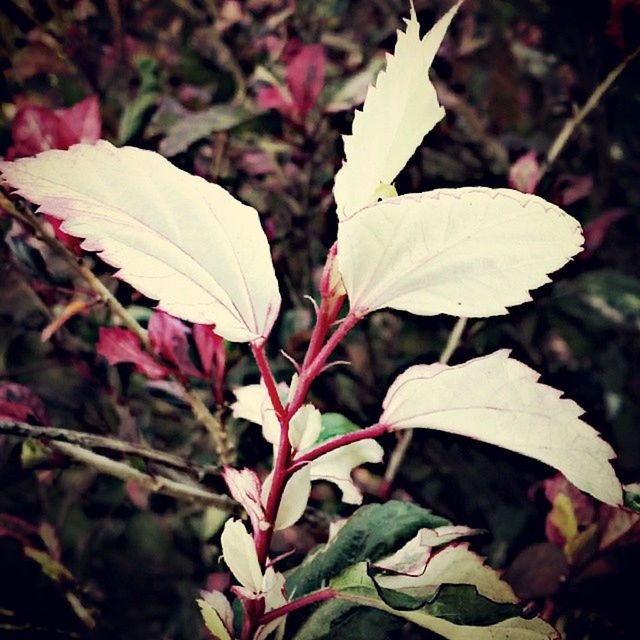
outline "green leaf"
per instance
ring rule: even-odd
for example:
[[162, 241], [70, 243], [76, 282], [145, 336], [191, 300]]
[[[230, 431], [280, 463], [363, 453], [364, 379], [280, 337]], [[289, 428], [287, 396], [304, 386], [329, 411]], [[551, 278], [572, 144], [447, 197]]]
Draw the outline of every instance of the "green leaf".
[[160, 94], [160, 86], [157, 77], [157, 63], [153, 58], [142, 56], [137, 58], [134, 62], [141, 80], [141, 84], [137, 95], [134, 99], [124, 110], [121, 117], [118, 136], [120, 143], [125, 143], [138, 132], [148, 111], [155, 103]]
[[477, 626], [485, 626], [492, 625], [509, 618], [521, 616], [523, 610], [519, 606], [509, 603], [498, 603], [480, 594], [475, 585], [459, 584], [444, 584], [437, 588], [436, 592], [427, 598], [422, 598], [417, 595], [380, 587], [372, 580], [382, 601], [394, 609], [404, 611], [413, 611], [422, 609], [430, 615], [458, 624]]
[[255, 114], [243, 108], [228, 104], [220, 104], [203, 111], [190, 114], [181, 117], [170, 127], [167, 135], [160, 143], [159, 152], [168, 157], [174, 156], [187, 150], [189, 146], [200, 139], [208, 137], [211, 133], [229, 130], [255, 116]]
[[361, 607], [346, 601], [338, 600], [331, 600], [314, 609], [312, 613], [305, 618], [304, 622], [295, 635], [294, 640], [334, 640], [338, 638], [347, 638], [373, 640], [386, 640], [397, 636], [401, 626], [405, 624], [402, 619], [392, 614], [372, 608]]
[[612, 269], [603, 269], [583, 274], [573, 280], [558, 283], [555, 289], [558, 306], [571, 315], [585, 321], [591, 325], [602, 327], [615, 326], [623, 326], [640, 329], [640, 280]]
[[640, 483], [635, 483], [623, 486], [624, 498], [624, 507], [625, 507], [640, 514]]
[[[374, 608], [397, 616], [438, 634], [450, 640], [547, 640], [557, 637], [554, 629], [544, 621], [538, 618], [528, 620], [520, 617], [512, 616], [514, 605], [507, 603], [496, 603], [479, 595], [474, 585], [442, 585], [447, 587], [444, 591], [440, 589], [433, 600], [432, 604], [417, 610], [408, 610], [394, 609], [380, 598], [375, 585], [367, 573], [366, 563], [360, 563], [349, 568], [329, 583], [337, 593], [337, 598], [361, 606]], [[324, 605], [314, 612], [317, 626], [321, 626]], [[483, 625], [469, 624], [470, 621], [481, 621]]]
[[331, 439], [360, 429], [360, 427], [341, 414], [332, 412], [322, 414], [322, 424], [320, 434], [316, 441], [316, 445]]
[[397, 501], [390, 501], [384, 504], [367, 505], [358, 509], [348, 520], [331, 541], [322, 546], [310, 555], [305, 563], [293, 571], [287, 578], [287, 592], [298, 597], [319, 588], [329, 580], [351, 565], [364, 561], [374, 561], [390, 554], [401, 547], [417, 533], [420, 528], [434, 528], [450, 524], [450, 522], [414, 504]]

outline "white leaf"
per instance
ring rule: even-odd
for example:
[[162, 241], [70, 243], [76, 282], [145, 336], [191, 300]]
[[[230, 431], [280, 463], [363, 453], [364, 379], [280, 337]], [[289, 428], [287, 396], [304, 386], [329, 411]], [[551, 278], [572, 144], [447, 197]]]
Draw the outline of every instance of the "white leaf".
[[622, 489], [609, 460], [616, 454], [594, 429], [579, 419], [583, 411], [574, 401], [562, 399], [560, 391], [537, 382], [539, 375], [527, 366], [509, 357], [509, 351], [501, 350], [490, 355], [474, 359], [458, 366], [437, 364], [412, 366], [398, 377], [389, 389], [383, 404], [384, 410], [379, 422], [393, 429], [426, 428], [467, 436], [537, 459], [561, 471], [575, 486], [608, 504], [617, 505], [622, 501]]
[[228, 600], [221, 591], [201, 591], [201, 599], [196, 600], [199, 606], [207, 628], [214, 636], [220, 640], [231, 640], [234, 626], [234, 616], [232, 608]]
[[434, 87], [428, 77], [429, 69], [460, 3], [447, 12], [421, 40], [419, 33], [420, 27], [412, 5], [406, 32], [399, 32], [393, 56], [388, 54], [386, 69], [378, 74], [375, 85], [369, 88], [362, 111], [356, 111], [351, 135], [344, 136], [346, 162], [336, 175], [334, 188], [339, 220], [347, 217], [375, 200], [375, 193], [380, 185], [390, 185], [412, 155], [424, 137], [444, 116], [444, 109], [440, 106]]
[[242, 521], [235, 519], [230, 519], [225, 524], [221, 537], [221, 543], [224, 560], [231, 572], [241, 585], [254, 594], [261, 593], [263, 584], [263, 575], [261, 571], [253, 538], [247, 531]]
[[530, 300], [529, 291], [549, 281], [547, 274], [558, 269], [581, 250], [583, 239], [579, 223], [560, 209], [538, 197], [511, 190], [471, 187], [456, 189], [441, 189], [421, 194], [410, 194], [386, 200], [366, 208], [339, 224], [338, 239], [340, 268], [352, 309], [361, 314], [387, 307], [424, 315], [446, 314], [469, 317], [485, 317], [507, 313], [506, 307]]
[[[196, 601], [201, 611], [206, 627], [213, 636], [219, 640], [233, 640], [219, 613], [213, 605], [203, 599], [198, 599]], [[220, 596], [226, 600], [221, 593]]]
[[351, 473], [354, 468], [366, 463], [378, 463], [382, 461], [384, 453], [383, 449], [374, 439], [367, 439], [348, 444], [323, 455], [319, 457], [310, 464], [310, 477], [312, 481], [324, 480], [334, 484], [341, 490], [343, 502], [350, 504], [362, 504], [362, 495], [351, 478]]
[[402, 574], [406, 576], [418, 576], [423, 574], [430, 559], [433, 549], [447, 544], [462, 537], [479, 534], [481, 530], [460, 526], [446, 525], [435, 529], [421, 528], [414, 537], [398, 550], [389, 556], [373, 563], [376, 568], [397, 574]]
[[116, 275], [150, 298], [159, 300], [159, 308], [177, 317], [197, 323], [216, 325], [216, 332], [228, 340], [241, 342], [258, 340], [268, 335], [279, 311], [280, 297], [267, 241], [255, 209], [241, 203], [220, 187], [178, 169], [157, 153], [130, 147], [116, 148], [104, 140], [95, 145], [77, 144], [66, 151], [47, 151], [35, 157], [0, 163], [4, 179], [22, 196], [40, 205], [39, 209], [63, 220], [62, 231], [84, 239], [83, 248], [98, 252], [105, 261], [119, 269]]
[[[310, 465], [306, 465], [291, 475], [284, 488], [274, 525], [274, 530], [277, 531], [294, 525], [302, 516], [306, 508], [311, 490], [310, 469]], [[270, 491], [273, 478], [273, 472], [263, 481], [262, 494], [262, 502], [266, 505], [267, 499]]]
[[288, 436], [291, 446], [296, 450], [306, 449], [315, 443], [320, 433], [322, 425], [321, 414], [312, 404], [305, 404], [300, 408], [290, 420]]
[[459, 544], [446, 547], [431, 556], [424, 572], [417, 576], [401, 574], [384, 576], [378, 576], [377, 581], [384, 588], [396, 589], [409, 592], [413, 589], [420, 589], [422, 594], [426, 596], [426, 588], [432, 587], [434, 594], [442, 584], [471, 584], [476, 586], [479, 593], [495, 602], [508, 603], [517, 603], [518, 599], [509, 585], [501, 579], [496, 571], [490, 567], [485, 565], [482, 558], [468, 549], [466, 544]]

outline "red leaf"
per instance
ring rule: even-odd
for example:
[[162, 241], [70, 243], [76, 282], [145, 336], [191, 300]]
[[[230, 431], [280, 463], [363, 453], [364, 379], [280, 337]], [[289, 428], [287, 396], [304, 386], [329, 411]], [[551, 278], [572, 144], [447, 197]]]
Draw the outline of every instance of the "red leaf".
[[97, 346], [98, 353], [106, 358], [109, 364], [113, 365], [121, 363], [132, 363], [137, 371], [154, 380], [164, 379], [171, 373], [169, 369], [156, 362], [151, 355], [143, 351], [137, 336], [127, 329], [123, 328], [107, 328], [101, 327], [99, 333], [99, 339]]
[[66, 109], [59, 109], [54, 112], [60, 119], [60, 120], [72, 133], [74, 137], [73, 143], [94, 143], [101, 138], [101, 123], [100, 106], [97, 96], [92, 95], [77, 103], [71, 107]]
[[214, 389], [216, 401], [221, 404], [224, 400], [224, 383], [226, 360], [226, 353], [223, 339], [215, 333], [213, 325], [207, 325], [195, 324], [192, 329], [192, 333], [199, 355], [203, 372], [209, 380], [214, 375]]
[[187, 338], [188, 328], [178, 319], [162, 311], [155, 311], [151, 317], [148, 326], [149, 336], [153, 350], [160, 356], [177, 366], [183, 374], [200, 377], [200, 373], [193, 364], [189, 355], [189, 346]]
[[287, 64], [286, 81], [294, 103], [297, 114], [302, 121], [314, 106], [324, 86], [326, 58], [324, 47], [320, 44], [302, 46], [298, 54]]
[[262, 87], [258, 89], [256, 97], [257, 104], [260, 109], [275, 109], [281, 112], [285, 117], [291, 117], [293, 113], [293, 105], [289, 97], [284, 94], [281, 89], [274, 87]]
[[11, 150], [11, 157], [18, 157], [31, 156], [49, 149], [65, 149], [74, 142], [72, 133], [55, 112], [45, 107], [34, 105], [25, 105], [20, 107], [12, 123], [12, 134], [14, 145]]
[[583, 230], [585, 239], [584, 250], [578, 257], [584, 259], [591, 257], [594, 253], [602, 244], [611, 226], [616, 222], [628, 214], [628, 209], [624, 208], [616, 208], [605, 212], [585, 225]]
[[29, 388], [17, 383], [0, 384], [0, 418], [10, 420], [23, 421], [27, 421], [32, 417], [38, 424], [48, 424], [49, 420], [46, 408], [41, 399], [32, 391]]

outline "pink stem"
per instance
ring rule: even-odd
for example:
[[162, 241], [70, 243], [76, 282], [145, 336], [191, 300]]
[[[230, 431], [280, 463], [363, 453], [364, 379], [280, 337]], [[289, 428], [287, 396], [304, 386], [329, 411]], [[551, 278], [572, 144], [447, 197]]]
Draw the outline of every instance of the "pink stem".
[[334, 598], [336, 594], [333, 589], [327, 587], [311, 593], [289, 602], [282, 606], [265, 613], [260, 619], [259, 624], [264, 625], [276, 619], [306, 606]]
[[293, 397], [287, 408], [289, 416], [293, 416], [303, 403], [305, 399], [311, 384], [321, 372], [324, 364], [331, 354], [344, 338], [347, 334], [359, 321], [363, 316], [352, 309], [317, 354], [300, 373], [297, 387]]
[[312, 449], [294, 460], [292, 465], [289, 471], [297, 469], [325, 454], [352, 443], [371, 438], [376, 438], [389, 432], [390, 430], [389, 426], [385, 424], [375, 424], [375, 425], [339, 436], [331, 439]]
[[323, 298], [318, 312], [316, 321], [302, 366], [303, 372], [313, 360], [321, 349], [324, 340], [331, 326], [335, 321], [338, 314], [347, 296], [343, 296], [338, 299], [333, 299]]
[[291, 449], [288, 437], [289, 421], [289, 413], [284, 408], [280, 399], [274, 377], [264, 352], [264, 345], [252, 344], [252, 351], [261, 374], [267, 388], [268, 394], [281, 426], [279, 443], [274, 463], [272, 483], [270, 489], [265, 508], [265, 520], [271, 525], [267, 529], [254, 532], [255, 536], [256, 549], [261, 568], [265, 567], [273, 530], [273, 525], [275, 521], [285, 485], [287, 480], [287, 469], [290, 463]]

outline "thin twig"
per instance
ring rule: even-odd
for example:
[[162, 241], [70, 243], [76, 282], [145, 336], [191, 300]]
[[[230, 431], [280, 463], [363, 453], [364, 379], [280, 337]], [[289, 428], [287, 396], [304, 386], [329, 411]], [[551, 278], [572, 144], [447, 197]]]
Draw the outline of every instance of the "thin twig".
[[36, 426], [17, 421], [0, 420], [0, 434], [26, 438], [34, 438], [43, 440], [47, 442], [64, 442], [81, 446], [85, 448], [97, 448], [125, 454], [137, 456], [144, 459], [160, 463], [181, 470], [191, 472], [200, 477], [206, 474], [218, 474], [220, 469], [211, 465], [205, 466], [191, 463], [175, 455], [141, 445], [124, 441], [114, 438], [64, 428], [49, 426]]
[[198, 486], [186, 484], [160, 476], [153, 476], [142, 472], [128, 465], [70, 443], [62, 442], [50, 442], [50, 448], [91, 467], [102, 473], [116, 477], [124, 481], [135, 481], [142, 487], [152, 492], [167, 495], [194, 504], [205, 506], [211, 506], [230, 511], [239, 511], [238, 505], [228, 497], [212, 493]]
[[[52, 235], [38, 217], [28, 210], [20, 211], [14, 205], [4, 194], [0, 193], [0, 205], [8, 214], [30, 227], [36, 237], [43, 241], [46, 245], [63, 259], [76, 274], [82, 278], [89, 286], [103, 301], [112, 313], [120, 319], [124, 325], [136, 335], [145, 349], [153, 355], [147, 331], [142, 327], [92, 271], [89, 267], [80, 260]], [[181, 387], [184, 397], [190, 406], [194, 417], [206, 427], [212, 438], [215, 449], [222, 463], [227, 464], [233, 460], [233, 448], [220, 420], [210, 412], [198, 394], [191, 389], [184, 381], [177, 376], [171, 377]]]
[[547, 157], [541, 168], [543, 175], [553, 165], [573, 134], [577, 128], [596, 107], [603, 96], [628, 65], [632, 61], [640, 54], [640, 45], [605, 77], [605, 78], [596, 88], [582, 107], [578, 109], [574, 115], [566, 121], [562, 128], [547, 152]]
[[[406, 429], [400, 436], [394, 449], [391, 454], [384, 476], [380, 491], [380, 495], [385, 499], [389, 497], [393, 484], [402, 463], [405, 457], [413, 436], [413, 429]], [[467, 323], [467, 318], [459, 317], [450, 332], [445, 346], [440, 356], [439, 361], [440, 364], [446, 364], [455, 352], [458, 347]]]

